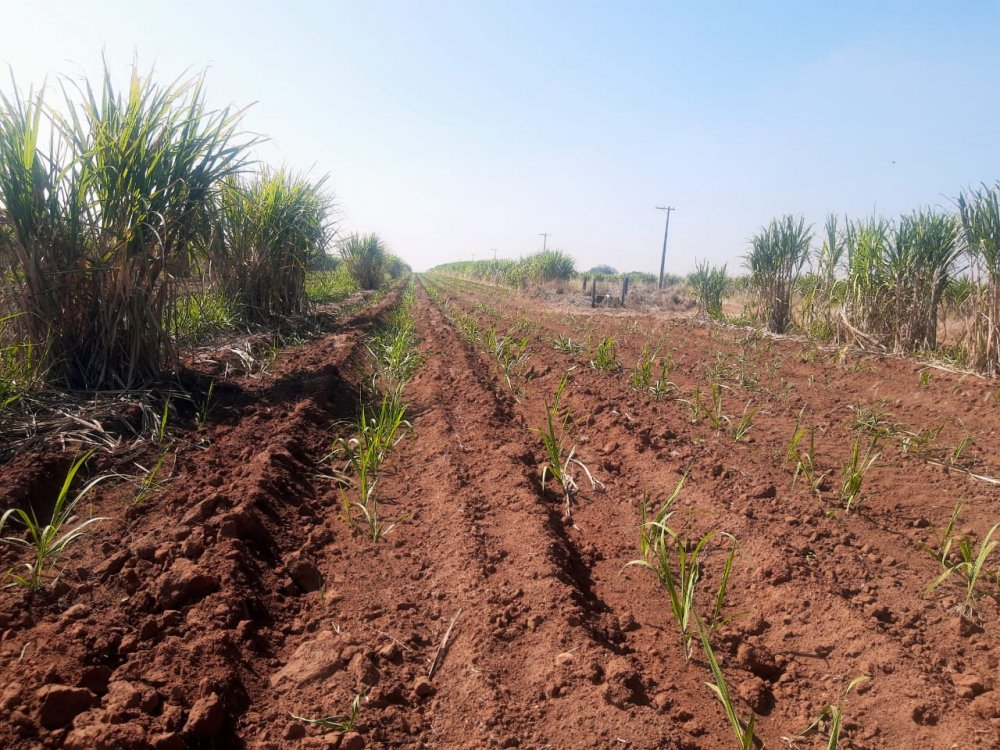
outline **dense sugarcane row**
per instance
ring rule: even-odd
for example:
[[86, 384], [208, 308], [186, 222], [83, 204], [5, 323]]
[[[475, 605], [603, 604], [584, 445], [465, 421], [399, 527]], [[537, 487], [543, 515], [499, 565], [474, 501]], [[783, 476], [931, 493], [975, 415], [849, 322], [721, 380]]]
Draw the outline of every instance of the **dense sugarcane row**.
[[459, 261], [439, 265], [434, 270], [439, 272], [465, 276], [507, 286], [525, 286], [529, 284], [569, 279], [576, 273], [575, 262], [571, 256], [559, 250], [544, 250], [526, 256], [517, 260], [506, 259]]
[[256, 164], [253, 151], [262, 139], [243, 130], [243, 109], [209, 109], [202, 76], [165, 85], [133, 68], [131, 79], [122, 87], [107, 68], [98, 81], [64, 82], [57, 101], [48, 101], [52, 90], [14, 89], [9, 96], [0, 95], [0, 405], [13, 398], [33, 380], [76, 389], [128, 389], [152, 382], [177, 361], [180, 344], [211, 329], [255, 325], [306, 312], [312, 299], [336, 299], [347, 288], [372, 288], [407, 271], [375, 235], [353, 236], [341, 240], [342, 270], [328, 253], [336, 239], [328, 179]]
[[[999, 183], [963, 191], [956, 200], [957, 211], [919, 210], [893, 221], [880, 216], [847, 221], [834, 214], [828, 215], [818, 249], [814, 249], [814, 231], [802, 218], [789, 215], [771, 221], [754, 236], [744, 262], [749, 275], [738, 279], [730, 278], [726, 268], [702, 262], [689, 280], [702, 309], [712, 318], [723, 319], [722, 300], [733, 287], [748, 291], [751, 303], [743, 318], [757, 321], [772, 333], [801, 332], [812, 337], [902, 353], [933, 353], [988, 374], [996, 374], [1000, 364], [1000, 187]], [[958, 341], [943, 342], [939, 330], [946, 315], [965, 323]]]

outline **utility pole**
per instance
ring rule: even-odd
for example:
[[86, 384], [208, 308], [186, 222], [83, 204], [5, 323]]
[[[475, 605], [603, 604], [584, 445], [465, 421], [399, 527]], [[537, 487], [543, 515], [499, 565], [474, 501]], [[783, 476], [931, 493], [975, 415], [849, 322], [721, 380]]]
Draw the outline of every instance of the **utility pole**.
[[666, 219], [659, 276], [658, 288], [662, 290], [664, 283], [664, 279], [665, 257], [667, 245], [667, 240], [669, 228], [670, 215], [672, 211], [676, 210], [675, 207], [669, 206], [656, 206], [656, 210], [662, 210], [666, 212]]
[[540, 234], [538, 235], [543, 237], [543, 252], [545, 252], [547, 244], [547, 238], [549, 235], [549, 233], [538, 233]]

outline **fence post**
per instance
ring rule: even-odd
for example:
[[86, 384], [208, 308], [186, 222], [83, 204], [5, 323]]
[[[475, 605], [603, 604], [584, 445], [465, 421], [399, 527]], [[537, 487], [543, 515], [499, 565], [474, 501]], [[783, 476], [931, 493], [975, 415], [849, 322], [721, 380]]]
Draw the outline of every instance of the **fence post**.
[[591, 308], [596, 307], [596, 278], [591, 285]]
[[588, 278], [585, 274], [582, 278], [582, 290], [585, 294], [587, 290]]
[[629, 276], [624, 276], [622, 281], [621, 300], [621, 306], [624, 307], [625, 306], [626, 298], [628, 292], [629, 282]]

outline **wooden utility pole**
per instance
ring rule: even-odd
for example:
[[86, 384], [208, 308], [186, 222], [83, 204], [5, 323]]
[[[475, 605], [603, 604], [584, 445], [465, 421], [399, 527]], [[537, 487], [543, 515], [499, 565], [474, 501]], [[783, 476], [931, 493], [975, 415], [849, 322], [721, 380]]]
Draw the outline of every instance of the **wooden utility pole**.
[[658, 286], [659, 289], [663, 289], [664, 281], [665, 257], [667, 245], [667, 240], [669, 228], [670, 215], [672, 211], [677, 210], [671, 206], [656, 206], [656, 210], [662, 210], [666, 212], [666, 219], [664, 235]]
[[538, 233], [540, 234], [538, 235], [543, 237], [543, 247], [542, 251], [545, 252], [547, 245], [547, 238], [549, 235], [549, 233]]

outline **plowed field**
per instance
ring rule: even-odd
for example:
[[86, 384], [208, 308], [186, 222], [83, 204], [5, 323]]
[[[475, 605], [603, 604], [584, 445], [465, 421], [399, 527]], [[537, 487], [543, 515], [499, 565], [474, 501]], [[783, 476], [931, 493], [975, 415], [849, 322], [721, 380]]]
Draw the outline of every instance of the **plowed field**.
[[[414, 313], [422, 363], [405, 391], [412, 428], [389, 459], [379, 483], [385, 517], [402, 521], [376, 544], [343, 523], [338, 490], [322, 460], [354, 414], [366, 365], [365, 338], [399, 297], [395, 294], [329, 333], [281, 353], [266, 377], [226, 380], [207, 428], [180, 441], [169, 482], [138, 506], [130, 503], [126, 487], [106, 481], [88, 497], [88, 512], [107, 518], [60, 562], [61, 577], [34, 597], [11, 587], [0, 594], [0, 746], [6, 748], [736, 748], [699, 639], [687, 651], [666, 592], [650, 569], [626, 565], [640, 556], [640, 502], [658, 509], [685, 476], [668, 524], [682, 539], [708, 534], [694, 609], [708, 619], [728, 552], [736, 545], [725, 603], [709, 636], [740, 717], [757, 714], [756, 733], [763, 747], [826, 747], [819, 734], [797, 737], [830, 702], [844, 705], [844, 748], [1000, 748], [1000, 611], [995, 597], [979, 598], [968, 619], [956, 614], [965, 591], [957, 574], [929, 593], [943, 566], [932, 554], [956, 503], [963, 503], [955, 533], [981, 538], [1000, 517], [1000, 407], [996, 382], [924, 367], [911, 360], [847, 355], [803, 342], [702, 324], [688, 316], [580, 311], [449, 278], [419, 279]], [[55, 445], [0, 465], [0, 507], [44, 503], [60, 486], [70, 459]], [[566, 376], [560, 418], [579, 464], [570, 509], [553, 481], [541, 485], [546, 407]], [[855, 442], [878, 453], [849, 512], [838, 497]], [[527, 339], [527, 358], [505, 374], [483, 343], [488, 330]], [[644, 347], [668, 358], [660, 398], [630, 381]], [[787, 459], [796, 427], [812, 432], [815, 492]], [[362, 693], [356, 727], [345, 735], [298, 719], [344, 714]], [[620, 371], [592, 367], [598, 345], [610, 336]], [[752, 415], [745, 436], [733, 438], [743, 415]], [[842, 700], [850, 681], [869, 677]]]

